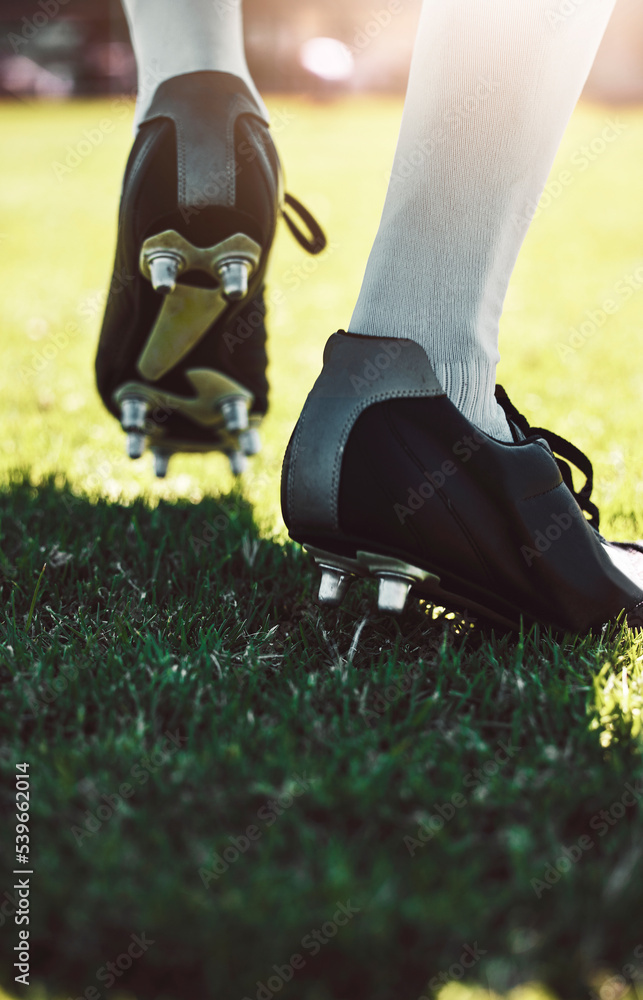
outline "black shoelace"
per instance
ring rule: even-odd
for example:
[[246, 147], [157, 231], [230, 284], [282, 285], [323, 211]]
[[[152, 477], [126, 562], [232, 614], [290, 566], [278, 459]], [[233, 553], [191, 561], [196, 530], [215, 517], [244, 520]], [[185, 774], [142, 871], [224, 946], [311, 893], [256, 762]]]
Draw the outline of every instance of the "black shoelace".
[[281, 212], [282, 216], [292, 234], [300, 245], [311, 255], [316, 255], [322, 252], [327, 244], [326, 237], [321, 227], [312, 214], [293, 196], [287, 193], [284, 199], [285, 205], [293, 209], [308, 228], [310, 236], [305, 235], [283, 208]]
[[[588, 521], [598, 532], [600, 523], [600, 514], [597, 506], [590, 500], [593, 487], [593, 467], [586, 455], [573, 444], [562, 437], [544, 428], [530, 426], [527, 420], [514, 406], [502, 386], [496, 386], [496, 398], [507, 416], [525, 437], [541, 437], [546, 441], [553, 452], [565, 484], [574, 497], [581, 509], [589, 515]], [[569, 463], [573, 464], [586, 478], [585, 484], [579, 492], [574, 489], [572, 472]]]

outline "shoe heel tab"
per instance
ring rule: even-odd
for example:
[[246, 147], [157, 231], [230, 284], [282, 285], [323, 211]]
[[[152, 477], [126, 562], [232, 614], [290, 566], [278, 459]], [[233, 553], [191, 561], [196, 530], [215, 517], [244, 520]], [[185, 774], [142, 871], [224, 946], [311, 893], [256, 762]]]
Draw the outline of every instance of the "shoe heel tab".
[[235, 125], [240, 116], [248, 116], [258, 121], [267, 130], [269, 125], [246, 84], [238, 77], [231, 74], [213, 71], [201, 71], [177, 76], [162, 82], [157, 89], [143, 124], [166, 118], [173, 123], [176, 135], [178, 178], [178, 205], [180, 209], [234, 206], [236, 193], [235, 148]]
[[396, 398], [430, 398], [445, 395], [422, 346], [405, 339], [365, 337], [340, 331], [329, 338], [324, 351], [324, 367], [307, 399], [291, 441], [284, 469], [284, 516], [292, 535], [303, 530], [323, 533], [338, 530], [338, 505], [341, 465], [348, 438], [357, 419], [370, 405]]

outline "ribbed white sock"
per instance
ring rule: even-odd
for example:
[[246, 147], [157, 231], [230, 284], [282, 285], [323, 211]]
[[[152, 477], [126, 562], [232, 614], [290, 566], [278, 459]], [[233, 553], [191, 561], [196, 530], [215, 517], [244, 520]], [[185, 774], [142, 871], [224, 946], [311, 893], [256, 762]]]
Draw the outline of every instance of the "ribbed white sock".
[[231, 73], [241, 78], [251, 90], [263, 112], [267, 115], [263, 102], [250, 75], [245, 58], [241, 4], [240, 0], [123, 0], [123, 6], [128, 20], [138, 68], [138, 95], [135, 124], [140, 123], [160, 83], [172, 77], [196, 71], [213, 70]]
[[399, 140], [383, 215], [349, 331], [358, 334], [409, 338], [424, 346], [448, 395], [465, 416], [489, 434], [511, 441], [506, 419], [494, 399], [495, 372], [498, 359], [498, 325], [511, 273], [564, 131], [582, 89], [616, 0], [443, 0], [424, 0]]

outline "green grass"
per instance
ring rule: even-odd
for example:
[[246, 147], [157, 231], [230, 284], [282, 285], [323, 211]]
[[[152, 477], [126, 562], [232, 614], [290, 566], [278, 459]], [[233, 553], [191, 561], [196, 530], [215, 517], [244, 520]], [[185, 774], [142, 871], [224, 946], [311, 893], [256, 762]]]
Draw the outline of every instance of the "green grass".
[[[315, 575], [300, 549], [288, 542], [278, 509], [279, 462], [330, 332], [348, 323], [385, 192], [399, 122], [400, 102], [365, 100], [316, 105], [276, 98], [271, 108], [292, 115], [278, 135], [290, 185], [327, 225], [332, 249], [312, 265], [282, 232], [273, 259], [271, 287], [286, 294], [271, 310], [273, 408], [265, 429], [266, 449], [241, 487], [233, 484], [222, 458], [179, 457], [164, 484], [123, 458], [123, 436], [97, 399], [91, 374], [103, 289], [109, 280], [120, 175], [130, 140], [130, 110], [108, 102], [1, 107], [0, 118], [8, 155], [0, 167], [3, 352], [0, 424], [1, 745], [4, 804], [11, 807], [16, 763], [30, 763], [33, 878], [30, 925], [33, 979], [53, 998], [110, 996], [101, 971], [144, 932], [153, 943], [115, 985], [139, 1000], [250, 997], [298, 952], [304, 964], [274, 996], [299, 1000], [415, 1000], [451, 976], [443, 1000], [465, 1000], [473, 987], [518, 998], [616, 996], [612, 975], [643, 975], [641, 900], [643, 818], [637, 804], [621, 804], [627, 784], [642, 781], [643, 642], [627, 632], [557, 642], [537, 630], [519, 638], [473, 629], [414, 603], [398, 621], [375, 615], [370, 587], [356, 586], [341, 612], [320, 611], [314, 602]], [[643, 113], [620, 115], [628, 127], [587, 170], [580, 170], [578, 150], [600, 133], [610, 112], [583, 107], [573, 120], [552, 177], [568, 169], [573, 180], [534, 223], [513, 281], [503, 322], [501, 379], [530, 418], [571, 437], [594, 457], [605, 524], [617, 538], [639, 534], [643, 479], [637, 409], [643, 375], [635, 350], [643, 304], [643, 280], [628, 301], [613, 289], [643, 262], [643, 203], [637, 199], [643, 146]], [[114, 124], [99, 146], [59, 181], [51, 166], [104, 118]], [[618, 311], [571, 353], [558, 350], [581, 321], [609, 298], [617, 298]], [[12, 996], [25, 994], [12, 980], [17, 929], [6, 912], [0, 931], [2, 985]], [[2, 893], [13, 885], [13, 808], [4, 826]], [[549, 887], [543, 880], [565, 850], [578, 860]], [[233, 837], [241, 850], [237, 859], [214, 868]], [[460, 981], [463, 946], [481, 957]], [[332, 916], [349, 901], [358, 911], [339, 928]], [[327, 941], [315, 955], [310, 933], [326, 924]]]

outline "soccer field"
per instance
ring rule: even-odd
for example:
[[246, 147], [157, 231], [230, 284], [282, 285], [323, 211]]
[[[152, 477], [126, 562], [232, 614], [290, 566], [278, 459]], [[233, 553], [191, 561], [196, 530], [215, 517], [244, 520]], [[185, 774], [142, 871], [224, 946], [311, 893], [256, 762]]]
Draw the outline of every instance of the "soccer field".
[[[321, 611], [314, 602], [316, 574], [302, 552], [288, 541], [279, 510], [280, 460], [330, 334], [348, 324], [382, 206], [399, 126], [400, 100], [368, 98], [315, 104], [277, 95], [269, 101], [289, 189], [313, 211], [328, 232], [329, 248], [319, 259], [306, 257], [282, 227], [269, 276], [271, 411], [264, 426], [264, 450], [241, 483], [234, 483], [223, 456], [174, 458], [166, 481], [154, 480], [149, 455], [137, 464], [126, 459], [124, 434], [102, 408], [93, 383], [93, 359], [112, 262], [120, 180], [131, 141], [132, 106], [122, 100], [0, 105], [5, 154], [0, 165], [3, 362], [0, 368], [0, 581], [4, 614], [0, 627], [0, 760], [11, 821], [3, 825], [0, 985], [13, 997], [26, 995], [14, 981], [14, 797], [17, 764], [29, 763], [32, 879], [30, 922], [31, 979], [52, 1000], [114, 996], [107, 987], [142, 1000], [282, 1000], [417, 1000], [444, 988], [444, 1000], [485, 995], [613, 1000], [619, 977], [643, 979], [641, 762], [642, 642], [627, 632], [557, 642], [540, 630], [512, 637], [467, 627], [414, 601], [398, 621], [379, 616], [368, 584], [355, 586], [341, 611]], [[618, 539], [643, 537], [643, 459], [639, 445], [643, 360], [638, 354], [643, 318], [643, 113], [584, 106], [574, 116], [513, 277], [502, 324], [500, 380], [529, 420], [569, 438], [592, 457], [604, 533]]]

